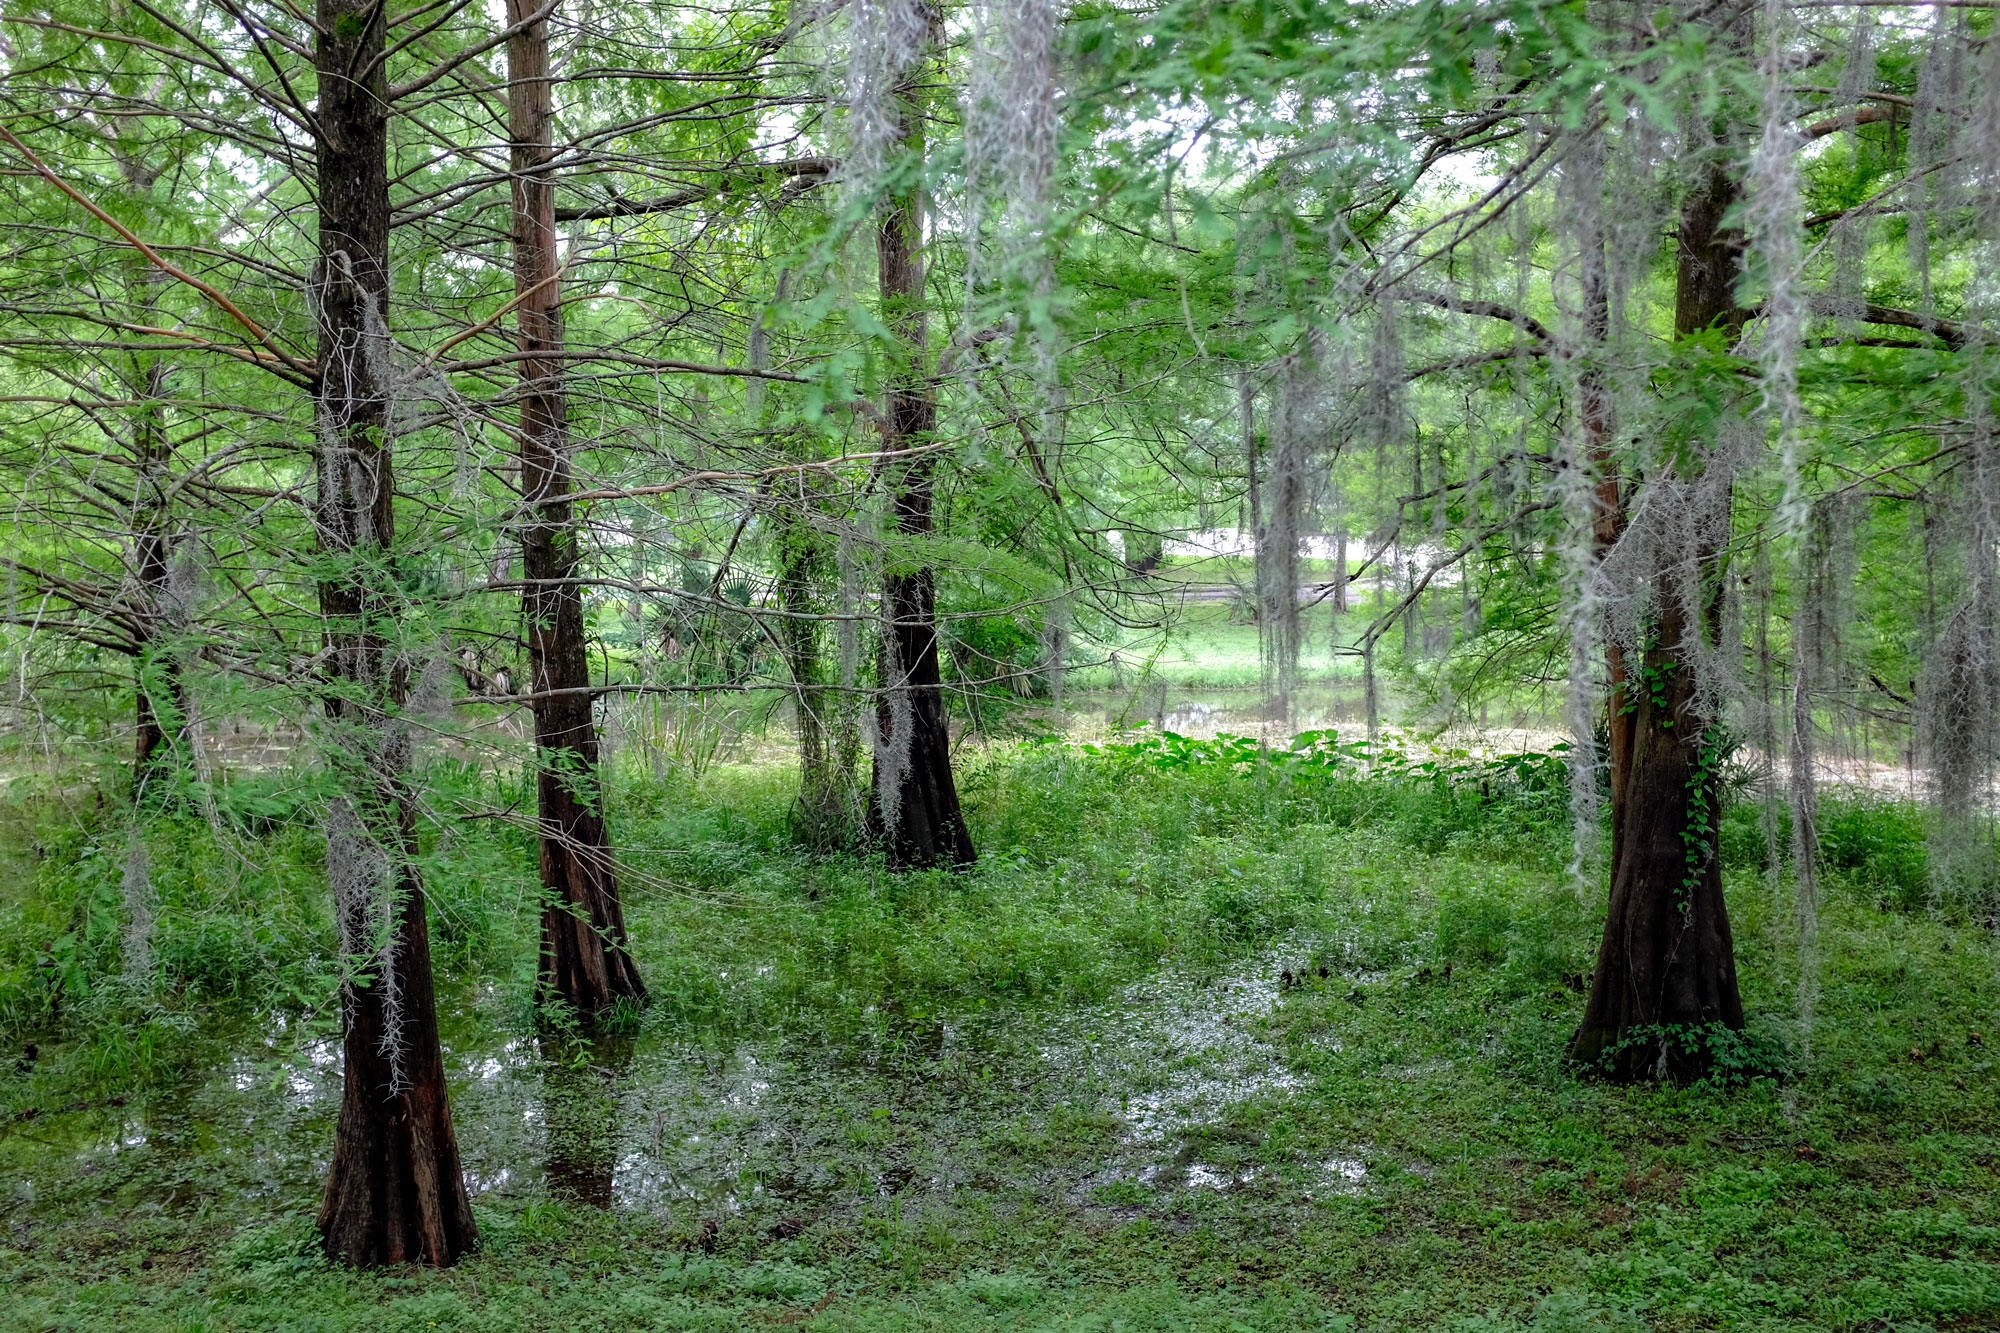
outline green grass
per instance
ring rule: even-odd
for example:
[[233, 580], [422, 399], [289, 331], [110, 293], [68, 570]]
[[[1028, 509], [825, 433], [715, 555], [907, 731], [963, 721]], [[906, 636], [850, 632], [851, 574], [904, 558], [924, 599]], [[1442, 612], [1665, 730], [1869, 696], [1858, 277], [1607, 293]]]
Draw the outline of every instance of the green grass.
[[[6, 1031], [43, 1045], [33, 1069], [0, 1064], [0, 1330], [445, 1329], [1968, 1329], [2000, 1326], [2000, 1123], [1988, 1046], [1999, 989], [1991, 934], [1966, 914], [1923, 910], [1919, 812], [1829, 801], [1830, 862], [1811, 1048], [1799, 1026], [1791, 907], [1764, 879], [1758, 812], [1730, 813], [1727, 877], [1752, 1035], [1793, 1071], [1725, 1086], [1616, 1088], [1562, 1063], [1602, 908], [1567, 880], [1561, 790], [1525, 783], [1397, 781], [1036, 745], [973, 757], [964, 782], [983, 861], [965, 876], [891, 876], [865, 859], [805, 860], [789, 842], [787, 775], [770, 767], [619, 786], [615, 813], [639, 958], [657, 997], [632, 1045], [536, 1047], [525, 1017], [533, 932], [526, 840], [496, 820], [444, 823], [427, 834], [460, 1133], [477, 1183], [484, 1248], [452, 1272], [343, 1273], [309, 1256], [311, 1210], [337, 1083], [312, 1061], [333, 1023], [314, 837], [272, 803], [254, 834], [190, 819], [154, 834], [160, 917], [149, 993], [121, 982], [116, 897], [123, 838], [36, 806], [12, 806], [17, 875], [0, 910]], [[598, 1210], [551, 1191], [544, 1132], [655, 1186]], [[463, 771], [437, 774], [439, 804], [506, 806], [521, 791]], [[1147, 1138], [1147, 1110], [1192, 1089], [1208, 1100]]]
[[[1072, 670], [1071, 688], [1111, 688], [1122, 680], [1129, 685], [1133, 669], [1150, 661], [1154, 679], [1184, 689], [1250, 689], [1262, 687], [1264, 669], [1258, 629], [1225, 601], [1192, 601], [1177, 607], [1170, 600], [1171, 627], [1157, 636], [1131, 631], [1106, 644], [1078, 645], [1077, 654], [1092, 657], [1115, 650], [1120, 654], [1122, 675], [1102, 666]], [[1314, 679], [1325, 679], [1336, 671], [1351, 680], [1358, 679], [1359, 668], [1352, 657], [1335, 658], [1330, 651], [1330, 624], [1325, 607], [1306, 611], [1300, 669]], [[1350, 641], [1362, 618], [1351, 615], [1343, 619], [1344, 642]]]

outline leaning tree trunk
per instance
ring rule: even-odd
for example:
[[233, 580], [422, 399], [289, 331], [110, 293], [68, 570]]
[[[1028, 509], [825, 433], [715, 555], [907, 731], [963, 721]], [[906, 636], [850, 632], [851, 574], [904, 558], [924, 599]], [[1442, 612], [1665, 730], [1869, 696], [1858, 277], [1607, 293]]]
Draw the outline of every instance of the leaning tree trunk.
[[[1693, 557], [1700, 593], [1698, 614], [1659, 569], [1652, 636], [1634, 673], [1625, 659], [1612, 698], [1614, 857], [1607, 919], [1584, 1016], [1570, 1047], [1572, 1057], [1623, 1079], [1700, 1077], [1712, 1067], [1712, 1026], [1740, 1030], [1744, 1024], [1719, 858], [1718, 719], [1704, 715], [1695, 688], [1700, 637], [1716, 634], [1725, 556], [1720, 538], [1705, 538]], [[1738, 333], [1746, 317], [1734, 295], [1741, 264], [1741, 234], [1724, 222], [1741, 191], [1719, 144], [1681, 208], [1675, 332], [1680, 338], [1714, 330]]]
[[[901, 562], [893, 564], [883, 583], [887, 623], [882, 641], [878, 725], [882, 748], [876, 759], [869, 822], [894, 869], [970, 864], [976, 857], [953, 780], [938, 651], [934, 570]], [[893, 450], [928, 444], [936, 432], [937, 405], [926, 375], [922, 189], [913, 183], [885, 206], [877, 230], [879, 284], [884, 320], [902, 341], [906, 361], [889, 393], [885, 448]], [[899, 465], [894, 502], [897, 534], [922, 541], [934, 528], [935, 455], [926, 454]], [[914, 77], [898, 86], [903, 145], [915, 155], [924, 152]]]
[[382, 65], [385, 8], [371, 0], [319, 0], [316, 29], [319, 244], [311, 288], [319, 323], [315, 401], [318, 444], [316, 513], [326, 657], [325, 707], [330, 764], [343, 792], [329, 816], [328, 864], [345, 951], [358, 974], [343, 985], [344, 1090], [319, 1228], [327, 1256], [359, 1267], [419, 1261], [451, 1265], [477, 1238], [451, 1122], [435, 1008], [423, 886], [415, 866], [414, 810], [406, 776], [409, 743], [396, 718], [408, 691], [408, 670], [390, 637], [401, 612], [393, 563], [394, 477], [389, 428], [387, 87]]
[[[552, 170], [553, 104], [546, 19], [516, 31], [508, 42], [510, 126], [516, 297], [521, 367], [519, 452], [525, 518], [520, 534], [537, 750], [541, 880], [544, 892], [538, 990], [542, 1002], [562, 1004], [585, 1016], [601, 1014], [620, 999], [642, 1001], [646, 991], [630, 955], [603, 808], [578, 566], [578, 538], [572, 510]], [[509, 24], [519, 24], [535, 8], [533, 0], [509, 0]]]

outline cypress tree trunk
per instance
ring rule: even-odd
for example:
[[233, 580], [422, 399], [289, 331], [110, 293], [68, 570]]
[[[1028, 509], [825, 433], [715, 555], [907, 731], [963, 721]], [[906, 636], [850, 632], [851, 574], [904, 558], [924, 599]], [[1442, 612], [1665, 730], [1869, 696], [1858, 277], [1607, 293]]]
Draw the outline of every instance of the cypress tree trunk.
[[[173, 510], [166, 497], [171, 483], [172, 445], [161, 413], [170, 366], [158, 352], [133, 352], [125, 376], [134, 408], [132, 446], [135, 475], [132, 573], [136, 583], [129, 610], [135, 645], [134, 753], [132, 795], [136, 804], [155, 799], [178, 754], [184, 757], [188, 715], [186, 689], [175, 643], [161, 644], [163, 634], [176, 618], [171, 578]], [[146, 199], [161, 171], [148, 161], [137, 133], [121, 121], [113, 147], [126, 193], [136, 202]], [[160, 288], [165, 275], [140, 256], [128, 259], [125, 290], [141, 324], [157, 326]]]
[[[1350, 609], [1348, 603], [1348, 536], [1344, 512], [1341, 517], [1341, 527], [1336, 536], [1335, 566], [1333, 573], [1332, 611], [1335, 615], [1344, 614]], [[1339, 646], [1336, 638], [1334, 645], [1336, 651]]]
[[[578, 542], [572, 511], [562, 353], [563, 343], [551, 170], [553, 115], [547, 28], [546, 20], [519, 31], [508, 40], [510, 152], [519, 344], [522, 355], [519, 452], [525, 518], [521, 536], [538, 766], [541, 880], [544, 891], [538, 989], [542, 1002], [566, 1004], [581, 1015], [599, 1015], [619, 999], [642, 1000], [646, 991], [629, 952], [603, 809], [580, 586], [576, 581]], [[509, 23], [518, 24], [537, 7], [529, 0], [509, 0]]]
[[[1724, 566], [1721, 543], [1707, 540], [1693, 555], [1702, 591], [1701, 614], [1695, 617], [1659, 577], [1654, 632], [1635, 672], [1617, 684], [1612, 696], [1614, 856], [1608, 915], [1583, 1019], [1570, 1047], [1571, 1056], [1623, 1079], [1701, 1077], [1712, 1065], [1711, 1049], [1700, 1033], [1714, 1023], [1740, 1031], [1744, 1023], [1719, 860], [1719, 788], [1712, 740], [1717, 719], [1703, 715], [1695, 695], [1697, 637], [1716, 634]], [[1742, 235], [1723, 221], [1741, 195], [1719, 138], [1680, 212], [1675, 332], [1680, 338], [1714, 330], [1739, 333], [1746, 317], [1734, 296], [1741, 265]], [[1723, 40], [1743, 42], [1742, 20]]]
[[[1600, 562], [1616, 544], [1627, 527], [1618, 464], [1613, 445], [1613, 398], [1599, 358], [1607, 349], [1610, 326], [1610, 291], [1601, 207], [1582, 208], [1579, 241], [1580, 305], [1585, 341], [1592, 351], [1578, 378], [1578, 417], [1586, 455], [1594, 472], [1592, 557]], [[1625, 788], [1633, 743], [1633, 713], [1627, 709], [1623, 688], [1627, 673], [1623, 650], [1617, 643], [1606, 645], [1609, 686], [1607, 701], [1607, 752], [1612, 830], [1612, 866], [1618, 864]], [[1601, 190], [1601, 142], [1590, 142], [1589, 188]]]
[[1246, 501], [1253, 559], [1251, 602], [1253, 623], [1258, 626], [1261, 642], [1271, 622], [1272, 607], [1268, 603], [1267, 572], [1268, 559], [1266, 527], [1262, 508], [1263, 500], [1258, 441], [1255, 419], [1255, 392], [1251, 371], [1247, 365], [1239, 368], [1237, 378], [1239, 429], [1245, 460]]
[[388, 430], [387, 298], [389, 225], [386, 81], [382, 65], [386, 8], [371, 0], [320, 0], [317, 13], [319, 246], [311, 287], [319, 323], [317, 383], [319, 592], [328, 659], [325, 704], [331, 763], [347, 796], [330, 819], [328, 861], [347, 952], [372, 942], [371, 975], [343, 985], [344, 1091], [319, 1228], [327, 1256], [359, 1267], [416, 1260], [447, 1266], [476, 1241], [449, 1109], [434, 1002], [423, 887], [414, 864], [414, 815], [407, 785], [408, 742], [394, 722], [408, 691], [408, 673], [389, 636], [401, 610], [393, 565], [394, 477]]
[[781, 605], [788, 614], [780, 627], [780, 637], [795, 691], [800, 769], [800, 791], [795, 824], [802, 840], [815, 852], [831, 852], [849, 841], [853, 832], [853, 770], [843, 766], [838, 737], [841, 719], [834, 711], [840, 707], [827, 685], [820, 621], [816, 617], [825, 610], [822, 593], [831, 565], [824, 538], [813, 526], [807, 511], [812, 502], [808, 481], [799, 480], [798, 514], [786, 520], [779, 536], [780, 560], [778, 583]]
[[[908, 759], [891, 765], [876, 763], [869, 823], [894, 869], [970, 864], [976, 857], [961, 810], [950, 765], [950, 739], [944, 711], [937, 641], [934, 570], [921, 566], [893, 569], [885, 576], [884, 597], [890, 624], [883, 638], [880, 681], [885, 695], [878, 706], [878, 726], [885, 748]], [[926, 371], [922, 189], [914, 182], [885, 206], [877, 228], [879, 291], [885, 321], [903, 342], [907, 360], [889, 394], [885, 448], [893, 450], [928, 443], [935, 433], [937, 409]], [[923, 455], [898, 467], [894, 509], [898, 534], [922, 539], [934, 530], [935, 455]], [[919, 62], [897, 90], [904, 148], [920, 157], [925, 144], [914, 94], [926, 64]]]
[[171, 511], [165, 499], [171, 451], [160, 417], [158, 401], [163, 395], [165, 366], [155, 359], [151, 365], [134, 368], [134, 396], [142, 400], [133, 440], [137, 464], [138, 520], [134, 534], [133, 571], [137, 586], [132, 614], [138, 644], [135, 656], [135, 736], [132, 794], [135, 804], [155, 799], [177, 754], [185, 754], [188, 715], [186, 689], [175, 643], [161, 644], [161, 633], [171, 618]]

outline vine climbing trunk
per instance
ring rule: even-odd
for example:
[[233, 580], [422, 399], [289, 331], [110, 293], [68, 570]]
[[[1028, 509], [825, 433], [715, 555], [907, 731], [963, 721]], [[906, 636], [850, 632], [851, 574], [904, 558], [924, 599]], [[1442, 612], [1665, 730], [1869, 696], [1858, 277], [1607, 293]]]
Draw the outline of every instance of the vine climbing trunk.
[[[1649, 584], [1655, 589], [1650, 630], [1637, 662], [1619, 659], [1627, 676], [1613, 692], [1613, 860], [1608, 912], [1585, 1012], [1570, 1049], [1571, 1057], [1621, 1079], [1701, 1077], [1714, 1066], [1714, 1028], [1740, 1030], [1744, 1024], [1719, 858], [1719, 718], [1710, 716], [1696, 676], [1705, 641], [1718, 635], [1726, 532], [1703, 528], [1693, 551], [1665, 555]], [[1726, 124], [1701, 159], [1679, 217], [1675, 326], [1677, 339], [1720, 333], [1733, 344], [1747, 317], [1736, 298], [1744, 242], [1726, 216], [1741, 200]], [[1726, 42], [1744, 43], [1746, 20], [1737, 19], [1721, 34]], [[1721, 445], [1712, 443], [1707, 466], [1728, 467], [1715, 456]], [[1726, 529], [1727, 489], [1717, 499]]]
[[384, 60], [386, 8], [373, 0], [319, 0], [316, 25], [318, 250], [310, 285], [319, 341], [315, 390], [319, 599], [324, 628], [326, 750], [340, 792], [329, 814], [327, 861], [350, 978], [342, 986], [344, 1085], [331, 1166], [317, 1224], [327, 1256], [359, 1267], [417, 1261], [448, 1266], [475, 1242], [476, 1233], [460, 1166], [444, 1076], [429, 955], [424, 889], [415, 865], [415, 819], [408, 783], [409, 739], [398, 716], [408, 694], [409, 670], [391, 635], [403, 613], [395, 560], [387, 296], [389, 281], [388, 110]]
[[[952, 775], [937, 639], [935, 573], [918, 551], [893, 557], [884, 580], [885, 624], [880, 658], [877, 727], [880, 738], [869, 811], [869, 826], [895, 869], [969, 864], [976, 858]], [[877, 229], [879, 295], [884, 320], [900, 342], [903, 360], [888, 394], [884, 448], [893, 451], [929, 444], [936, 432], [937, 410], [928, 368], [923, 241], [923, 192], [916, 173], [904, 172], [880, 212]], [[895, 532], [919, 544], [933, 533], [936, 455], [926, 453], [893, 466]], [[918, 97], [927, 63], [919, 60], [898, 84], [896, 94], [901, 144], [908, 157], [921, 162], [925, 146]]]
[[588, 1016], [599, 1015], [621, 1000], [643, 1001], [645, 989], [629, 950], [603, 806], [578, 564], [579, 544], [572, 503], [553, 178], [553, 97], [547, 19], [520, 26], [537, 9], [534, 0], [509, 0], [508, 87], [516, 316], [521, 357], [519, 452], [524, 517], [520, 532], [538, 766], [539, 864], [543, 895], [538, 998]]

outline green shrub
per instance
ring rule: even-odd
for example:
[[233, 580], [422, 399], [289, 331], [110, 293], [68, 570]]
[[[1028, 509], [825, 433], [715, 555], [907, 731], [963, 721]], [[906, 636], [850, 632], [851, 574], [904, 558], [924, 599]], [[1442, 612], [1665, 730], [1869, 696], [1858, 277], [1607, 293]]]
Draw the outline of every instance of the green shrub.
[[1498, 897], [1481, 894], [1448, 894], [1439, 899], [1437, 948], [1440, 958], [1458, 965], [1494, 967], [1504, 962], [1508, 956], [1513, 915], [1509, 904]]
[[[1884, 907], [1907, 911], [1927, 909], [1931, 900], [1927, 847], [1930, 819], [1917, 802], [1843, 793], [1825, 793], [1819, 798], [1816, 825], [1821, 871], [1832, 883], [1867, 894]], [[1789, 869], [1794, 861], [1790, 808], [1781, 800], [1767, 809], [1763, 802], [1747, 800], [1731, 804], [1725, 811], [1720, 834], [1722, 862], [1727, 869], [1760, 873], [1768, 864], [1774, 841], [1779, 865]]]
[[1919, 910], [1929, 901], [1929, 878], [1926, 851], [1927, 820], [1921, 808], [1913, 802], [1865, 799], [1822, 801], [1817, 822], [1821, 859], [1825, 867], [1857, 888], [1873, 894], [1885, 905], [1904, 910]]

